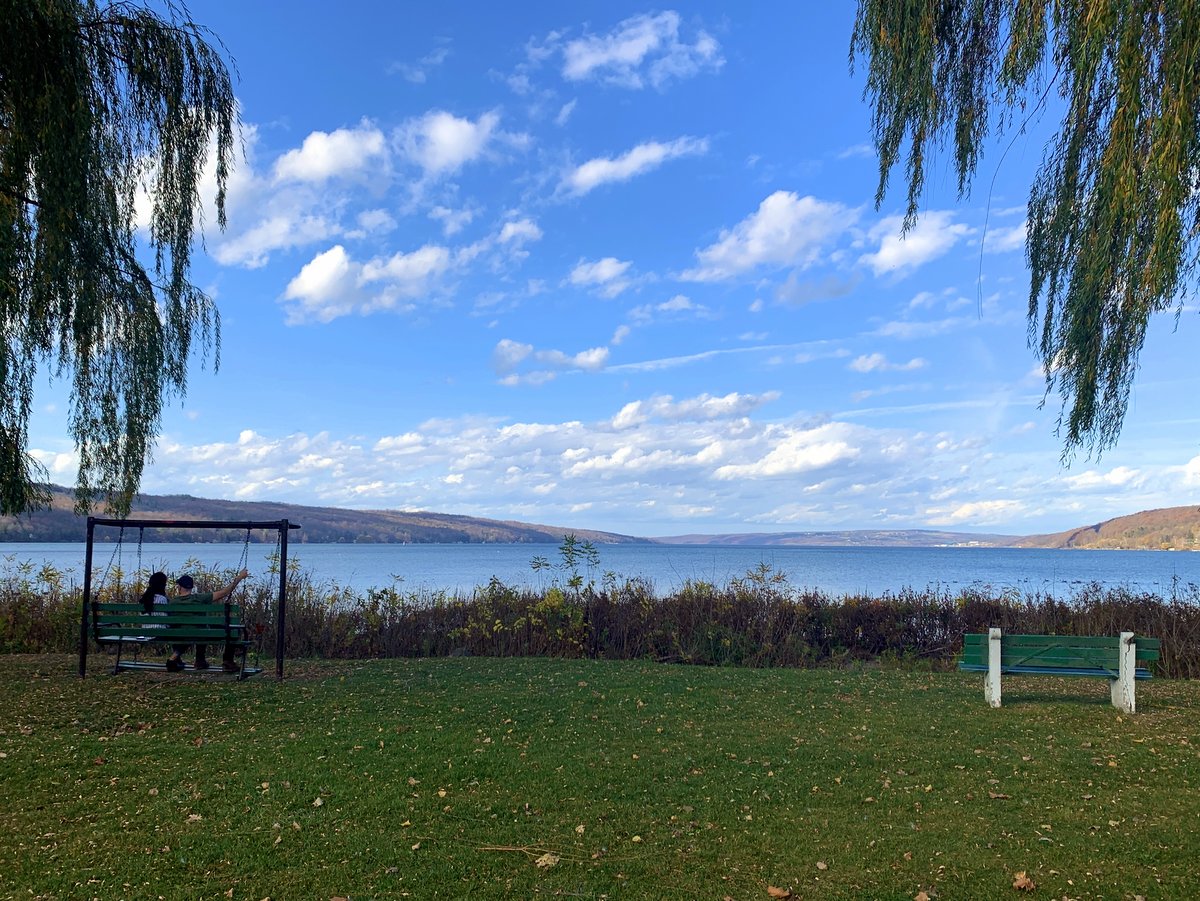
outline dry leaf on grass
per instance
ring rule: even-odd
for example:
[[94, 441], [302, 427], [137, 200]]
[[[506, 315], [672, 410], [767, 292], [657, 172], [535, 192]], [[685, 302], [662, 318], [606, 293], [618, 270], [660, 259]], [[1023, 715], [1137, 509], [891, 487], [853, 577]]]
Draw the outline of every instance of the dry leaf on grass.
[[547, 852], [535, 860], [535, 863], [538, 868], [544, 869], [548, 869], [556, 865], [560, 859], [557, 855]]
[[914, 901], [931, 901], [931, 896], [925, 891], [921, 889], [914, 897]]
[[1014, 874], [1013, 888], [1024, 891], [1033, 891], [1037, 886], [1024, 870]]
[[791, 898], [792, 894], [790, 890], [773, 886], [767, 886], [767, 893], [771, 898], [784, 899]]
[[989, 798], [994, 800], [1009, 799], [1010, 797], [1008, 794], [989, 791], [988, 794]]

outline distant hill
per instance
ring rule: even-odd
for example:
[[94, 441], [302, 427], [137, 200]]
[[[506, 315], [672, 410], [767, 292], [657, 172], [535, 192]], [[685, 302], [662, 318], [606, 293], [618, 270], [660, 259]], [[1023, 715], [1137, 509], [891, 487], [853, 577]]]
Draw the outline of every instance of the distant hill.
[[653, 539], [658, 543], [682, 545], [750, 545], [773, 546], [851, 547], [925, 547], [966, 546], [999, 547], [1011, 546], [1020, 540], [1017, 536], [950, 532], [931, 530], [854, 530], [775, 533], [751, 533], [704, 535], [685, 535]]
[[[626, 543], [646, 543], [646, 539], [592, 530], [495, 520], [456, 515], [419, 512], [354, 510], [263, 502], [212, 500], [183, 495], [138, 495], [132, 507], [131, 518], [194, 520], [289, 520], [303, 527], [292, 533], [288, 541], [306, 543], [560, 543], [567, 532], [597, 544]], [[78, 541], [86, 540], [86, 519], [73, 513], [73, 492], [55, 485], [52, 490], [53, 508], [21, 517], [0, 517], [0, 542], [49, 542]], [[144, 541], [179, 542], [207, 542], [230, 539], [226, 533], [209, 530], [146, 530]], [[96, 533], [97, 540], [115, 540], [119, 530], [107, 528]], [[255, 533], [251, 541], [275, 541], [275, 536]]]
[[[133, 518], [193, 520], [288, 520], [302, 524], [288, 540], [303, 543], [408, 543], [415, 544], [498, 543], [558, 544], [568, 532], [597, 544], [632, 543], [646, 544], [847, 547], [990, 547], [1200, 550], [1200, 505], [1146, 511], [1050, 535], [1020, 536], [927, 530], [863, 530], [768, 533], [694, 534], [655, 538], [644, 538], [593, 530], [415, 511], [357, 510], [264, 502], [213, 500], [184, 495], [139, 495], [133, 506]], [[82, 542], [86, 536], [86, 520], [74, 514], [72, 491], [56, 486], [52, 487], [53, 508], [20, 518], [0, 517], [0, 542]], [[226, 533], [203, 530], [147, 530], [143, 540], [161, 542], [207, 542], [230, 539]], [[97, 540], [115, 540], [116, 529], [97, 532]], [[251, 541], [274, 541], [274, 536], [256, 533]]]
[[1014, 543], [1019, 547], [1113, 549], [1200, 550], [1200, 506], [1182, 506], [1145, 511], [1050, 535], [1029, 536]]

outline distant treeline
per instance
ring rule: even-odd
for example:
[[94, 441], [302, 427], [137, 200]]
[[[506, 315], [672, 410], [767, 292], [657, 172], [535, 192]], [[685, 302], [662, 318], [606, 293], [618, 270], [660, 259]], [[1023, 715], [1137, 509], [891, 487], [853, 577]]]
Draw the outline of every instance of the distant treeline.
[[[793, 589], [781, 575], [764, 566], [722, 586], [692, 581], [662, 598], [640, 579], [583, 584], [572, 571], [563, 572], [562, 582], [542, 591], [511, 588], [495, 581], [464, 596], [382, 589], [361, 593], [313, 581], [302, 571], [289, 573], [285, 645], [287, 657], [352, 659], [462, 655], [580, 657], [603, 659], [646, 659], [683, 664], [758, 667], [835, 667], [883, 661], [941, 669], [952, 668], [964, 635], [997, 626], [1009, 632], [1072, 635], [1115, 635], [1124, 629], [1163, 640], [1158, 676], [1200, 678], [1200, 587], [1185, 585], [1171, 598], [1092, 586], [1061, 600], [1048, 595], [1022, 596], [975, 587], [960, 592], [906, 591], [895, 595], [830, 597], [818, 591]], [[0, 577], [0, 652], [63, 652], [78, 649], [81, 600], [78, 589], [65, 587], [54, 571], [25, 569]], [[276, 587], [269, 574], [239, 590], [234, 601], [243, 604], [265, 660], [275, 656]], [[104, 585], [102, 599], [131, 596], [137, 586]], [[200, 586], [223, 584], [229, 573], [201, 574]]]

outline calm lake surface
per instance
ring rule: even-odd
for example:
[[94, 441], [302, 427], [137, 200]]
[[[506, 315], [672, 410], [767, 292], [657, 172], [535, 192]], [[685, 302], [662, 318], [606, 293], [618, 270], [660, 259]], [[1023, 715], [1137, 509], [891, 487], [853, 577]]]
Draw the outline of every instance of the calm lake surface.
[[[1091, 582], [1170, 597], [1174, 588], [1200, 584], [1200, 553], [1161, 551], [1097, 551], [962, 547], [952, 548], [882, 548], [731, 546], [599, 545], [600, 566], [586, 575], [598, 581], [609, 571], [623, 578], [643, 577], [661, 594], [665, 594], [689, 579], [723, 584], [764, 563], [787, 575], [791, 586], [818, 588], [833, 596], [856, 594], [875, 596], [908, 588], [956, 591], [974, 585], [1067, 597]], [[559, 563], [558, 546], [521, 544], [453, 545], [329, 545], [291, 543], [288, 566], [298, 566], [319, 583], [331, 583], [361, 591], [395, 585], [402, 589], [467, 593], [495, 577], [507, 585], [541, 587], [550, 584], [551, 574], [534, 572], [529, 564], [536, 555]], [[241, 558], [242, 544], [146, 544], [141, 551], [141, 567], [179, 573], [198, 563], [208, 568], [235, 567]], [[12, 574], [21, 564], [50, 565], [66, 573], [68, 582], [83, 583], [84, 543], [0, 543], [0, 576]], [[274, 543], [249, 545], [247, 565], [253, 576], [266, 576]], [[95, 545], [93, 566], [98, 580], [116, 560], [113, 543]], [[119, 563], [129, 573], [139, 567], [136, 542], [122, 545]]]

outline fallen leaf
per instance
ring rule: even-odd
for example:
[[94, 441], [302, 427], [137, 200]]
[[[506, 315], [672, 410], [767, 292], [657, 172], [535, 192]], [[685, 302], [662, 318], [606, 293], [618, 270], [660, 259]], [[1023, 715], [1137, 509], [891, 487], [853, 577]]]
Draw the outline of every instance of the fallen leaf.
[[198, 737], [193, 740], [192, 744], [196, 747], [201, 747], [204, 743], [203, 737]]
[[907, 851], [909, 852], [905, 852], [903, 856], [906, 861], [911, 861], [913, 857], [912, 851]]
[[823, 871], [827, 870], [828, 866], [826, 862], [822, 861], [818, 861], [816, 864], [817, 869]]
[[585, 826], [581, 824], [575, 827], [575, 832], [580, 835], [584, 834], [585, 830]]
[[639, 843], [643, 840], [642, 839], [640, 835], [634, 835], [630, 840], [635, 843]]
[[1003, 793], [993, 792], [989, 791], [988, 794], [990, 799], [997, 800], [1010, 799], [1010, 795]]
[[560, 859], [557, 855], [547, 852], [535, 860], [536, 866], [542, 869], [547, 869], [556, 865]]
[[1024, 870], [1014, 874], [1013, 888], [1031, 892], [1036, 888], [1036, 885]]
[[914, 901], [932, 901], [929, 895], [925, 890], [921, 890], [914, 897]]
[[189, 822], [197, 822], [203, 819], [202, 815], [196, 813], [192, 813], [188, 815], [187, 820]]
[[233, 898], [234, 894], [234, 890], [235, 889], [231, 888], [225, 892], [224, 896], [228, 898]]
[[419, 850], [421, 842], [417, 842], [411, 846], [411, 851], [415, 851]]
[[792, 893], [790, 890], [769, 885], [767, 888], [767, 893], [769, 897], [780, 899], [787, 899], [791, 897]]
[[312, 806], [319, 807], [323, 806], [324, 802], [320, 796], [313, 800]]

